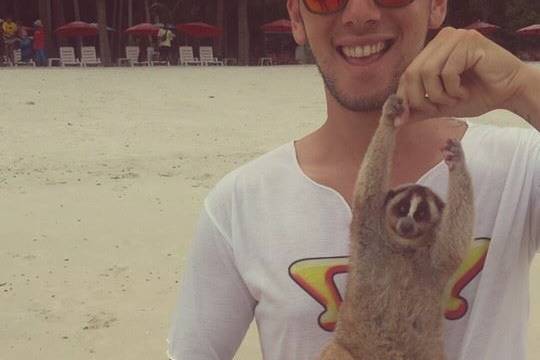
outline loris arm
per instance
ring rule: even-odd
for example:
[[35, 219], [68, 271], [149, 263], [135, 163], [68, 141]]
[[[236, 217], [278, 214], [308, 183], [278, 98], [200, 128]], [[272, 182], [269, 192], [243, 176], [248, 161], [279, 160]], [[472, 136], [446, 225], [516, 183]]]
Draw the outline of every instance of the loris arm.
[[389, 186], [389, 179], [395, 140], [395, 132], [394, 119], [403, 112], [403, 107], [396, 96], [391, 96], [386, 102], [383, 108], [383, 113], [378, 126], [367, 150], [360, 168], [356, 182], [353, 203], [353, 213], [356, 220], [362, 223], [362, 219], [367, 220], [377, 216], [382, 222], [384, 217], [383, 210], [385, 197]]
[[447, 276], [451, 276], [455, 272], [466, 256], [472, 241], [474, 224], [474, 202], [472, 181], [466, 167], [463, 152], [458, 141], [450, 141], [447, 149], [452, 148], [453, 155], [447, 161], [449, 168], [448, 198], [431, 253], [431, 257], [432, 265], [439, 271]]

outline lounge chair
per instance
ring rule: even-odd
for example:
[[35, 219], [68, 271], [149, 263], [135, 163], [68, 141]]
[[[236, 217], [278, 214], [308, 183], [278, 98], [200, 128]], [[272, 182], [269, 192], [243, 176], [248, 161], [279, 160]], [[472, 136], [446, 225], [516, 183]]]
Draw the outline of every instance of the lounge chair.
[[81, 49], [81, 60], [82, 66], [87, 67], [85, 66], [92, 65], [101, 65], [101, 59], [96, 57], [96, 50], [94, 46], [83, 46]]
[[224, 65], [223, 61], [218, 60], [218, 58], [213, 56], [213, 48], [210, 46], [200, 46], [199, 49], [199, 53], [200, 61], [203, 66], [213, 65], [217, 65], [222, 66]]
[[16, 66], [16, 67], [20, 65], [27, 66], [31, 66], [35, 67], [36, 65], [34, 61], [35, 60], [30, 59], [27, 61], [22, 61], [22, 54], [21, 49], [17, 49], [13, 51], [14, 61], [14, 66]]
[[170, 62], [167, 60], [160, 60], [160, 56], [159, 51], [157, 51], [152, 47], [148, 47], [147, 49], [148, 53], [148, 57], [151, 66], [159, 65], [163, 65], [170, 66]]
[[193, 48], [190, 46], [180, 46], [179, 49], [179, 65], [185, 66], [186, 65], [201, 65], [201, 61], [195, 57], [194, 58], [193, 52]]
[[140, 51], [138, 46], [126, 46], [125, 49], [126, 57], [124, 58], [119, 58], [118, 60], [118, 64], [120, 67], [123, 63], [127, 63], [129, 66], [142, 65], [149, 66], [149, 62], [147, 61], [142, 61], [140, 62], [138, 61], [139, 57]]
[[75, 52], [73, 47], [61, 47], [59, 48], [60, 58], [60, 63], [63, 68], [67, 65], [82, 66], [82, 63], [75, 56]]

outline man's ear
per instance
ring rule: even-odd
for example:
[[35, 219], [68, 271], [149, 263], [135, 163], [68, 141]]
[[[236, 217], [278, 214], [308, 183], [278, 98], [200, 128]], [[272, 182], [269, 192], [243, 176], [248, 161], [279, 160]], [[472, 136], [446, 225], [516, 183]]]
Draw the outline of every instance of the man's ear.
[[439, 29], [443, 23], [446, 17], [447, 11], [447, 0], [431, 0], [430, 3], [429, 29]]
[[292, 26], [292, 30], [293, 36], [295, 40], [298, 45], [305, 45], [306, 41], [306, 34], [302, 16], [300, 10], [300, 0], [287, 0], [287, 7]]

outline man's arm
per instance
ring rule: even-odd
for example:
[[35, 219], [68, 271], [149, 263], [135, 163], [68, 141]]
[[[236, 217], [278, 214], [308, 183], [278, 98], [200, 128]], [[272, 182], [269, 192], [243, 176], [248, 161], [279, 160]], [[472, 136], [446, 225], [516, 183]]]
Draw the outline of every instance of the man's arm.
[[253, 318], [256, 301], [251, 295], [236, 266], [229, 240], [218, 228], [205, 209], [201, 215], [196, 235], [193, 241], [186, 266], [182, 268], [182, 279], [179, 297], [172, 320], [172, 324], [168, 339], [168, 356], [174, 359], [205, 360], [229, 360], [233, 358]]
[[520, 80], [523, 85], [520, 91], [515, 96], [514, 104], [510, 106], [509, 110], [520, 116], [535, 128], [540, 131], [540, 68], [529, 64], [525, 64], [520, 75]]

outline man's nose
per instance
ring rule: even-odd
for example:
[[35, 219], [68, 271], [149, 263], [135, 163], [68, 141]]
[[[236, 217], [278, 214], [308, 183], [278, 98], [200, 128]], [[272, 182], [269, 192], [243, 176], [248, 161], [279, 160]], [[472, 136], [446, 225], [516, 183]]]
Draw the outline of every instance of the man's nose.
[[347, 26], [361, 27], [361, 30], [367, 30], [363, 28], [372, 27], [380, 22], [381, 18], [381, 9], [377, 5], [374, 0], [349, 0], [347, 5], [343, 11], [342, 18], [343, 23]]

